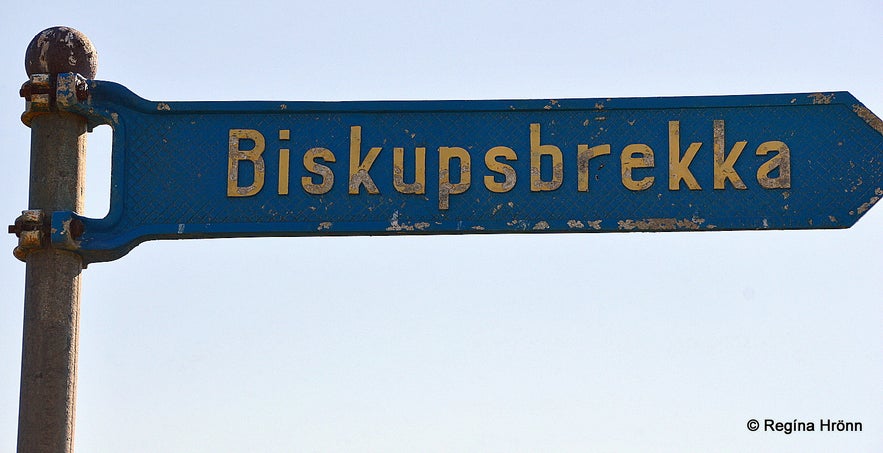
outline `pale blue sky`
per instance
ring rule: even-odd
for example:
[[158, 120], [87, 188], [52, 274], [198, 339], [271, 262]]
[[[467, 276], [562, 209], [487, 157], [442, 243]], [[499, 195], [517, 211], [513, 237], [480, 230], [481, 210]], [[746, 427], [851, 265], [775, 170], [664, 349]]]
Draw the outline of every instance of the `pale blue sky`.
[[[873, 208], [853, 229], [834, 231], [203, 240], [144, 243], [119, 261], [92, 265], [84, 272], [76, 446], [82, 452], [512, 451], [883, 451], [883, 310], [879, 269], [883, 268], [883, 208]], [[380, 1], [356, 4], [344, 2], [47, 2], [36, 8], [7, 8], [0, 20], [0, 125], [5, 147], [0, 214], [9, 225], [27, 204], [29, 129], [20, 123], [24, 51], [33, 35], [52, 25], [69, 25], [89, 35], [99, 53], [98, 79], [115, 81], [151, 100], [301, 100], [575, 98], [771, 93], [848, 90], [878, 115], [882, 114], [883, 6], [880, 2], [467, 2]], [[0, 451], [12, 451], [16, 436], [24, 265], [13, 258], [14, 236], [2, 240], [0, 276]], [[109, 131], [100, 129], [90, 137], [87, 214], [100, 218], [108, 207]], [[863, 433], [750, 433], [745, 427], [750, 418], [784, 421], [830, 419], [863, 422]]]

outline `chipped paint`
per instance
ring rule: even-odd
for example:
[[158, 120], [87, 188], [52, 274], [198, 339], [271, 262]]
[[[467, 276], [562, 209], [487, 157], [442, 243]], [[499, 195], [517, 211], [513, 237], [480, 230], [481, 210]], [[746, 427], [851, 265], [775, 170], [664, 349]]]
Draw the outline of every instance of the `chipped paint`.
[[834, 94], [832, 93], [827, 95], [822, 93], [814, 93], [807, 96], [813, 100], [813, 104], [818, 105], [824, 105], [831, 104], [834, 98]]
[[[75, 250], [79, 249], [81, 242], [77, 239], [81, 238], [84, 232], [84, 225], [82, 221], [78, 219], [66, 216], [61, 222], [61, 229], [56, 228], [55, 220], [52, 221], [53, 226], [49, 229], [51, 237], [52, 247], [68, 250]], [[44, 229], [37, 232], [45, 231]]]
[[495, 206], [493, 210], [491, 210], [491, 215], [496, 215], [499, 211], [500, 213], [500, 209], [503, 209], [503, 206], [507, 206], [511, 208], [515, 207], [515, 203], [514, 203], [510, 201], [509, 203], [503, 204], [502, 203]]
[[601, 227], [602, 220], [588, 221], [584, 222], [580, 220], [576, 220], [572, 219], [567, 221], [568, 227], [572, 229], [585, 229], [589, 228], [593, 230], [600, 231]]
[[530, 224], [525, 220], [518, 219], [514, 219], [509, 222], [507, 222], [507, 226], [512, 227], [514, 228], [512, 229], [523, 230], [527, 230], [530, 228]]
[[332, 228], [333, 224], [332, 222], [326, 222], [321, 222], [318, 226], [317, 231], [320, 231], [329, 230]]
[[426, 190], [425, 186], [426, 172], [425, 164], [426, 156], [426, 147], [416, 147], [414, 153], [414, 169], [413, 183], [405, 183], [404, 178], [404, 157], [405, 149], [402, 147], [394, 147], [393, 172], [393, 183], [394, 187], [399, 193], [414, 194], [424, 194]]
[[860, 104], [855, 104], [857, 105], [853, 105], [853, 111], [862, 119], [866, 122], [874, 129], [879, 133], [883, 134], [883, 121], [868, 109]]
[[400, 223], [398, 219], [399, 215], [399, 211], [395, 211], [392, 216], [390, 220], [390, 226], [386, 228], [386, 231], [413, 231], [417, 230], [422, 231], [427, 229], [431, 225], [427, 222], [421, 222], [413, 224], [408, 224]]
[[183, 234], [185, 229], [185, 224], [179, 224], [177, 230], [177, 234]]
[[[857, 215], [861, 215], [867, 211], [878, 202], [883, 195], [883, 189], [877, 188], [875, 191], [875, 196], [870, 198], [870, 200], [857, 208], [855, 212]], [[850, 214], [853, 215], [853, 213], [851, 210]]]
[[172, 109], [171, 108], [168, 103], [160, 102], [158, 103], [157, 104], [157, 110], [160, 111], [169, 111]]
[[686, 230], [699, 230], [705, 219], [697, 218], [687, 219], [665, 218], [650, 218], [641, 220], [623, 220], [618, 222], [618, 228], [621, 230], [635, 231], [633, 230], [650, 231], [663, 231]]
[[859, 176], [856, 181], [854, 185], [849, 189], [852, 192], [858, 190], [859, 186], [863, 185], [864, 182], [862, 177], [860, 176]]
[[531, 182], [532, 186], [532, 191], [548, 191], [557, 189], [560, 185], [563, 179], [563, 163], [555, 163], [552, 169], [553, 180], [549, 181], [545, 181], [541, 179], [541, 169], [537, 166], [531, 166], [530, 169]]
[[546, 230], [550, 228], [548, 222], [544, 221], [540, 221], [534, 225], [532, 229], [535, 230]]

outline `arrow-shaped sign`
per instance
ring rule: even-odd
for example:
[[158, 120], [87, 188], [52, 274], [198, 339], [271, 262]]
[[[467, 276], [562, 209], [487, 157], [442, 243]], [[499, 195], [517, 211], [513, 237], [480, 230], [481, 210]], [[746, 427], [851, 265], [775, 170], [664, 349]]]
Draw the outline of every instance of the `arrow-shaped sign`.
[[88, 80], [85, 99], [69, 101], [63, 108], [87, 116], [93, 125], [108, 124], [114, 128], [110, 213], [103, 219], [85, 218], [73, 213], [53, 213], [54, 244], [78, 251], [87, 263], [116, 259], [144, 240], [154, 239], [262, 236], [357, 235], [542, 232], [590, 232], [838, 228], [849, 227], [883, 195], [883, 122], [846, 91], [831, 93], [672, 98], [369, 102], [152, 102], [138, 97], [119, 84]]

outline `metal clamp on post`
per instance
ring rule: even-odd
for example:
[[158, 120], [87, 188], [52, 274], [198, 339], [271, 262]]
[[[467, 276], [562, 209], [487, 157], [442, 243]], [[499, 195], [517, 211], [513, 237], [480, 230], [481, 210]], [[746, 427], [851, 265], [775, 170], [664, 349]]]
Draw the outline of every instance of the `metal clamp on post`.
[[31, 76], [29, 81], [24, 83], [20, 91], [20, 96], [26, 99], [26, 108], [22, 116], [23, 123], [30, 127], [33, 118], [37, 115], [48, 112], [68, 110], [79, 102], [88, 98], [88, 91], [87, 79], [78, 73], [61, 73], [53, 77], [49, 74], [35, 74]]
[[[76, 252], [78, 248], [77, 240], [83, 233], [83, 222], [76, 218], [73, 212], [66, 211], [47, 213], [42, 210], [25, 210], [8, 228], [9, 234], [15, 234], [19, 239], [19, 244], [13, 251], [14, 256], [24, 262], [32, 250], [49, 247]], [[88, 98], [88, 91], [87, 79], [78, 73], [70, 72], [55, 75], [45, 74], [33, 74], [20, 90], [20, 94], [26, 101], [26, 108], [21, 118], [24, 124], [30, 127], [33, 120], [36, 116], [47, 113], [68, 110], [79, 102]]]
[[8, 227], [9, 234], [15, 234], [19, 239], [19, 245], [14, 248], [13, 256], [26, 263], [28, 254], [35, 250], [47, 247], [62, 250], [66, 250], [77, 253], [79, 246], [78, 240], [84, 232], [84, 223], [70, 211], [62, 211], [54, 212], [48, 215], [42, 210], [26, 210], [16, 219], [14, 224]]
[[28, 254], [32, 251], [44, 247], [44, 238], [46, 238], [50, 227], [45, 220], [44, 212], [41, 210], [26, 210], [16, 219], [14, 225], [8, 226], [8, 233], [16, 235], [19, 239], [19, 245], [15, 247], [13, 253], [15, 257], [24, 262], [26, 262]]
[[84, 232], [84, 224], [72, 211], [56, 211], [51, 214], [49, 234], [49, 241], [52, 247], [56, 249], [65, 250], [77, 253], [79, 250], [79, 240], [82, 236]]

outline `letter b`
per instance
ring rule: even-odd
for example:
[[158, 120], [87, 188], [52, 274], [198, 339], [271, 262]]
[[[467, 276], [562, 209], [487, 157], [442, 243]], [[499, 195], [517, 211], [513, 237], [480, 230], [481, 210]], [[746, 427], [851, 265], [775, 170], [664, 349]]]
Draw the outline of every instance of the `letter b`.
[[[256, 195], [263, 188], [265, 173], [265, 166], [262, 154], [265, 148], [265, 139], [259, 131], [251, 129], [229, 129], [227, 197], [244, 197]], [[250, 160], [254, 166], [254, 175], [253, 182], [250, 186], [242, 187], [238, 185], [239, 173], [239, 161]], [[251, 140], [255, 143], [253, 148], [249, 150], [240, 150], [240, 142], [243, 139]]]

